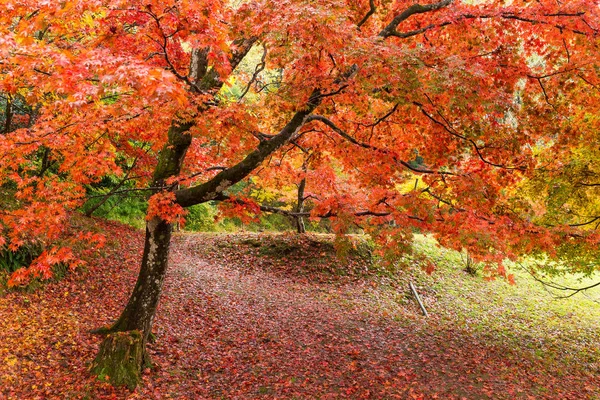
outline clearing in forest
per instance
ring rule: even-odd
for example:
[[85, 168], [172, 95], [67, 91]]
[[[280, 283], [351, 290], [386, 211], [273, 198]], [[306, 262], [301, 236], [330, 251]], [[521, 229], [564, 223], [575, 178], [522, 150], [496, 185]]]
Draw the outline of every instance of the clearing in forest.
[[[342, 261], [335, 261], [329, 237], [261, 234], [182, 234], [175, 238], [168, 277], [154, 329], [157, 341], [149, 347], [156, 368], [144, 374], [144, 382], [134, 393], [94, 381], [85, 371], [101, 340], [87, 331], [111, 321], [125, 302], [136, 275], [142, 236], [132, 229], [118, 248], [108, 251], [100, 262], [59, 282], [47, 284], [34, 293], [9, 292], [0, 299], [0, 399], [98, 399], [107, 398], [154, 399], [355, 399], [434, 398], [501, 399], [528, 398], [595, 399], [600, 391], [598, 352], [600, 339], [586, 313], [595, 318], [600, 312], [598, 304], [562, 313], [565, 306], [542, 300], [543, 290], [527, 284], [516, 290], [502, 282], [487, 282], [467, 276], [459, 269], [442, 266], [430, 277], [417, 271], [404, 271], [405, 278], [396, 279], [370, 268], [365, 252], [355, 251]], [[405, 287], [411, 273], [432, 315], [425, 320]]]

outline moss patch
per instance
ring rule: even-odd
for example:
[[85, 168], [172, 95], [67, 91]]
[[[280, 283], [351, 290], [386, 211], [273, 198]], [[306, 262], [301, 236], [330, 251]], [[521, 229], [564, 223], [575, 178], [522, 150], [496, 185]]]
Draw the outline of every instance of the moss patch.
[[142, 337], [139, 331], [115, 332], [107, 336], [101, 345], [99, 352], [90, 369], [91, 373], [95, 375], [101, 380], [105, 380], [116, 386], [126, 386], [132, 390], [136, 387], [140, 380], [141, 369], [143, 358], [144, 350], [142, 342]]

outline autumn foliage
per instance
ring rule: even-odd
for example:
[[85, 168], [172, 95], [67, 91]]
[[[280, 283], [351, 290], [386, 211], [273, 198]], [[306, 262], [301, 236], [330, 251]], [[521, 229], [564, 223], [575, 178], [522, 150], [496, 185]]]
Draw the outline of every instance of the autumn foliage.
[[[171, 273], [167, 279], [154, 331], [158, 340], [149, 348], [156, 368], [143, 376], [143, 383], [132, 393], [126, 388], [114, 388], [87, 375], [87, 366], [97, 348], [97, 338], [89, 333], [85, 326], [108, 323], [119, 310], [136, 275], [143, 242], [139, 231], [113, 223], [103, 224], [106, 234], [120, 237], [118, 245], [107, 246], [104, 257], [89, 265], [85, 272], [74, 274], [33, 293], [9, 293], [0, 299], [0, 395], [10, 399], [47, 398], [139, 399], [236, 397], [245, 399], [330, 397], [335, 399], [426, 398], [454, 399], [479, 397], [509, 400], [520, 397], [592, 399], [600, 386], [600, 376], [581, 349], [597, 355], [600, 341], [593, 319], [589, 325], [572, 323], [580, 319], [556, 318], [563, 329], [558, 333], [554, 324], [530, 330], [531, 316], [519, 315], [513, 302], [503, 302], [494, 295], [474, 290], [472, 302], [460, 305], [467, 308], [481, 301], [488, 314], [470, 309], [461, 316], [469, 321], [468, 327], [457, 315], [457, 300], [451, 295], [435, 295], [430, 285], [418, 286], [432, 316], [425, 322], [415, 301], [404, 297], [405, 285], [391, 287], [388, 279], [373, 276], [356, 279], [363, 262], [352, 257], [349, 263], [337, 263], [332, 258], [330, 236], [256, 235], [181, 235], [173, 245]], [[490, 335], [490, 329], [477, 335], [474, 327], [499, 312], [514, 323], [503, 329], [514, 336]], [[441, 281], [473, 289], [474, 280], [464, 281], [459, 270]], [[431, 276], [436, 280], [449, 271], [438, 272]], [[478, 286], [489, 288], [494, 285], [483, 281]], [[535, 296], [545, 293], [540, 287]], [[521, 298], [516, 308], [524, 306]], [[516, 294], [522, 287], [512, 288]]]
[[[586, 175], [582, 159], [594, 164], [599, 127], [598, 88], [600, 81], [598, 58], [600, 11], [595, 1], [428, 1], [423, 4], [402, 0], [172, 1], [71, 0], [56, 2], [7, 1], [0, 17], [0, 92], [5, 110], [0, 145], [0, 184], [7, 200], [0, 211], [0, 245], [14, 252], [30, 242], [45, 248], [28, 268], [14, 272], [9, 284], [22, 285], [33, 277], [49, 278], [53, 264], [79, 265], [103, 239], [77, 223], [76, 213], [89, 199], [90, 189], [109, 176], [130, 182], [127, 190], [138, 190], [149, 195], [147, 241], [137, 290], [146, 291], [156, 305], [167, 261], [171, 224], [183, 218], [185, 207], [212, 201], [223, 202], [225, 212], [250, 219], [260, 212], [278, 212], [294, 217], [329, 218], [335, 231], [342, 234], [358, 227], [376, 238], [383, 251], [406, 250], [414, 231], [433, 233], [442, 245], [463, 250], [505, 276], [502, 260], [526, 254], [551, 259], [570, 256], [574, 271], [592, 272], [600, 236], [587, 221], [596, 218], [594, 201], [544, 201], [544, 194], [555, 194], [553, 185], [577, 177], [593, 200], [596, 169]], [[265, 191], [283, 202], [293, 198], [289, 191], [302, 187], [296, 209], [260, 204]], [[142, 287], [151, 262], [162, 262], [156, 288]], [[146, 338], [155, 310], [150, 310], [142, 329]]]
[[[318, 117], [309, 117], [293, 136], [256, 171], [262, 187], [291, 188], [305, 177], [313, 216], [327, 215], [339, 218], [368, 218], [370, 213], [382, 213], [361, 226], [377, 235], [385, 222], [385, 237], [404, 237], [408, 228], [436, 232], [443, 245], [463, 247], [489, 262], [520, 253], [552, 250], [567, 237], [585, 236], [587, 245], [596, 245], [597, 235], [572, 231], [560, 223], [552, 229], [533, 225], [540, 210], [525, 203], [511, 204], [519, 183], [539, 165], [538, 154], [568, 154], [571, 147], [592, 141], [597, 134], [598, 32], [598, 8], [587, 1], [506, 3], [498, 2], [465, 3], [444, 1], [420, 8], [407, 2], [252, 2], [236, 5], [220, 2], [158, 2], [74, 1], [42, 4], [35, 2], [8, 2], [2, 17], [0, 90], [7, 108], [4, 131], [0, 139], [2, 185], [13, 187], [16, 200], [2, 212], [2, 243], [14, 250], [31, 239], [58, 247], [43, 254], [30, 270], [12, 277], [16, 285], [32, 275], [47, 277], [47, 264], [75, 260], [69, 240], [76, 236], [69, 225], [69, 213], [83, 204], [87, 187], [108, 174], [134, 176], [139, 188], [149, 184], [157, 154], [167, 140], [166, 132], [174, 119], [194, 122], [188, 132], [194, 137], [181, 174], [169, 184], [191, 186], [213, 179], [220, 170], [237, 164], [262, 141], [268, 141], [295, 111], [302, 109], [314, 90], [319, 90]], [[183, 213], [165, 203], [173, 195], [159, 194], [151, 201], [150, 214], [163, 212], [170, 222]], [[201, 79], [193, 82], [192, 49], [202, 52]]]

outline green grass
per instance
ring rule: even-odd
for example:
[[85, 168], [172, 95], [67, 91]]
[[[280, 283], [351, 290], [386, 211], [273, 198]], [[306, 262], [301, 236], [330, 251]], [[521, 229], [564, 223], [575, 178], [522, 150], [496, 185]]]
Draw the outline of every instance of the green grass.
[[[425, 302], [429, 312], [447, 323], [499, 342], [511, 342], [515, 346], [527, 349], [536, 357], [550, 361], [556, 357], [598, 372], [600, 358], [598, 322], [600, 318], [600, 286], [566, 298], [557, 298], [573, 292], [563, 292], [550, 289], [537, 281], [517, 263], [507, 263], [507, 272], [515, 275], [516, 284], [512, 285], [502, 278], [490, 280], [480, 276], [472, 276], [465, 272], [465, 258], [460, 253], [438, 247], [433, 239], [419, 235], [415, 241], [416, 252], [425, 254], [436, 263], [436, 270], [430, 275], [416, 267], [411, 276], [425, 294]], [[600, 273], [588, 277], [568, 275], [543, 279], [571, 287], [585, 287], [600, 280]]]

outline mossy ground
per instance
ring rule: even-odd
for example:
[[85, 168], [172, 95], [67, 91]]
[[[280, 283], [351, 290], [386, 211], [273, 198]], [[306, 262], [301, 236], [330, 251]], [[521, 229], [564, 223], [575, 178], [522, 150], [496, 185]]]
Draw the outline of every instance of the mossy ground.
[[95, 375], [101, 380], [107, 381], [116, 386], [125, 386], [132, 390], [137, 386], [141, 379], [141, 370], [144, 357], [144, 349], [142, 346], [142, 337], [139, 331], [129, 331], [127, 332], [117, 332], [107, 335], [102, 343], [99, 351], [90, 369], [91, 373]]

